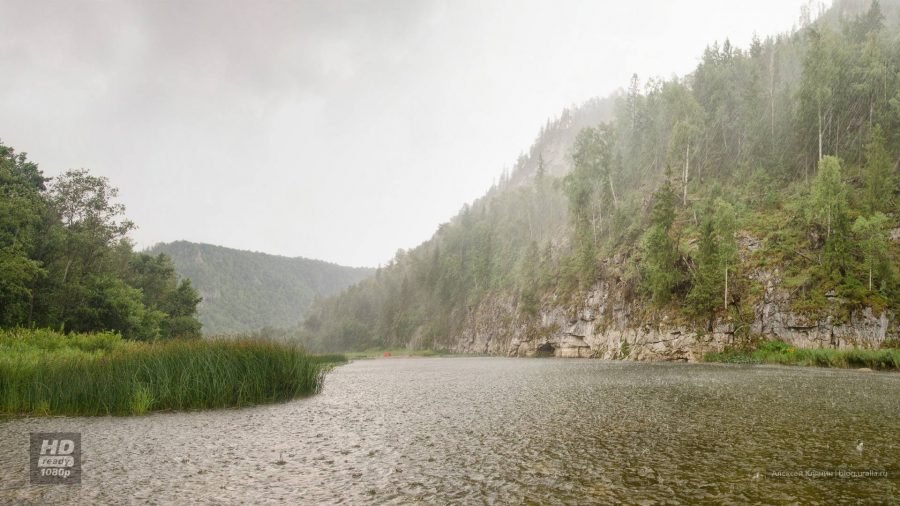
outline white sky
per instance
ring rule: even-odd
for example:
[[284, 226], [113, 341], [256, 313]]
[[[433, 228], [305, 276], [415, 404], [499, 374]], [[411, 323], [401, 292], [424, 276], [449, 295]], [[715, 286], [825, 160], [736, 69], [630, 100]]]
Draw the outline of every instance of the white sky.
[[626, 86], [632, 73], [665, 77], [692, 71], [706, 44], [726, 37], [746, 48], [754, 31], [763, 36], [789, 30], [799, 19], [801, 0], [604, 2], [431, 0], [351, 2], [337, 1], [63, 1], [0, 0], [0, 139], [38, 162], [48, 177], [79, 166], [110, 178], [139, 228], [133, 235], [139, 247], [180, 239], [355, 265], [385, 264], [398, 248], [410, 248], [426, 240], [465, 203], [483, 194], [505, 167], [530, 146], [542, 124], [564, 107]]

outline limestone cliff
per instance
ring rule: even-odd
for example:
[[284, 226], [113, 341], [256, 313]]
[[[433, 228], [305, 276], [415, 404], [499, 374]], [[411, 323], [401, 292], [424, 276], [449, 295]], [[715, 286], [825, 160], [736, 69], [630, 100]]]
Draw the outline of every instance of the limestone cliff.
[[[678, 321], [664, 311], [649, 311], [644, 303], [630, 300], [624, 287], [618, 282], [599, 281], [587, 294], [575, 301], [560, 302], [556, 294], [546, 296], [536, 316], [524, 316], [519, 313], [514, 296], [490, 297], [471, 310], [454, 352], [517, 356], [589, 357], [609, 359], [699, 361], [707, 352], [720, 351], [736, 342], [736, 324], [720, 320], [706, 328], [695, 322]], [[750, 275], [751, 281], [762, 288], [762, 295], [754, 305], [749, 331], [742, 334], [782, 340], [796, 347], [813, 348], [877, 348], [883, 340], [898, 338], [896, 315], [888, 311], [875, 313], [870, 307], [854, 311], [840, 322], [832, 317], [812, 318], [791, 309], [792, 293], [786, 289], [780, 271], [756, 268]], [[841, 301], [832, 296], [830, 303], [836, 305]]]

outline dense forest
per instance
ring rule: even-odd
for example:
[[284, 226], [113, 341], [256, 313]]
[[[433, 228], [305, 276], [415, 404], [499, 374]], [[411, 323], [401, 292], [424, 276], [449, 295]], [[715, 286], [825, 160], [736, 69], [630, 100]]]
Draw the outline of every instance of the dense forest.
[[[745, 49], [726, 41], [708, 46], [695, 70], [682, 78], [641, 80], [636, 74], [624, 91], [567, 111], [544, 127], [534, 145], [484, 197], [467, 206], [423, 245], [399, 254], [371, 278], [313, 306], [301, 330], [309, 345], [324, 349], [360, 349], [376, 347], [451, 347], [462, 330], [466, 315], [492, 294], [514, 294], [520, 316], [536, 315], [541, 306], [573, 300], [600, 280], [614, 280], [624, 288], [622, 296], [644, 303], [650, 311], [693, 322], [700, 329], [727, 318], [738, 329], [762, 289], [747, 273], [754, 266], [768, 264], [783, 270], [797, 310], [812, 317], [826, 315], [839, 320], [858, 308], [896, 311], [900, 297], [899, 254], [897, 244], [898, 167], [900, 160], [900, 13], [899, 2], [839, 1], [819, 15], [804, 10], [799, 26], [790, 32], [754, 41]], [[742, 254], [741, 241], [759, 245], [752, 257]]]
[[84, 170], [71, 170], [54, 179], [46, 178], [36, 164], [10, 147], [0, 144], [0, 328], [50, 328], [66, 332], [116, 331], [127, 339], [144, 340], [199, 337], [201, 328], [195, 312], [200, 299], [188, 279], [179, 280], [171, 261], [165, 254], [151, 255], [135, 252], [127, 234], [136, 226], [123, 217], [124, 206], [116, 201], [117, 191], [106, 178], [95, 176]]
[[205, 334], [242, 333], [256, 331], [268, 327], [270, 331], [293, 328], [300, 323], [307, 309], [317, 297], [334, 295], [349, 286], [373, 274], [374, 269], [345, 267], [322, 261], [303, 258], [293, 258], [182, 241], [155, 245], [148, 252], [156, 255], [162, 253], [171, 258], [176, 271], [180, 276], [191, 280], [203, 299], [198, 308], [199, 317]]

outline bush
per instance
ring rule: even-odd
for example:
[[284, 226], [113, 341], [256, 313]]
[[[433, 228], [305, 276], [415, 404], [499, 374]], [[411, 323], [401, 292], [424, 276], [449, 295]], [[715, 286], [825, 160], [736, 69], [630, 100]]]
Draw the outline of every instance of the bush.
[[766, 354], [773, 353], [784, 353], [791, 349], [791, 346], [783, 341], [779, 340], [772, 340], [768, 341], [763, 341], [758, 344], [756, 348], [757, 352]]

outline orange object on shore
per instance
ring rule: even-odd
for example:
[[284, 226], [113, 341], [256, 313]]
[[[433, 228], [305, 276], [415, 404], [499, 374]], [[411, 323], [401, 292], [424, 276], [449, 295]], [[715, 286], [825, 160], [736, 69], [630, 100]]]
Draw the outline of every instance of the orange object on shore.
[[387, 351], [386, 350], [383, 354], [383, 357], [391, 357], [391, 353]]

